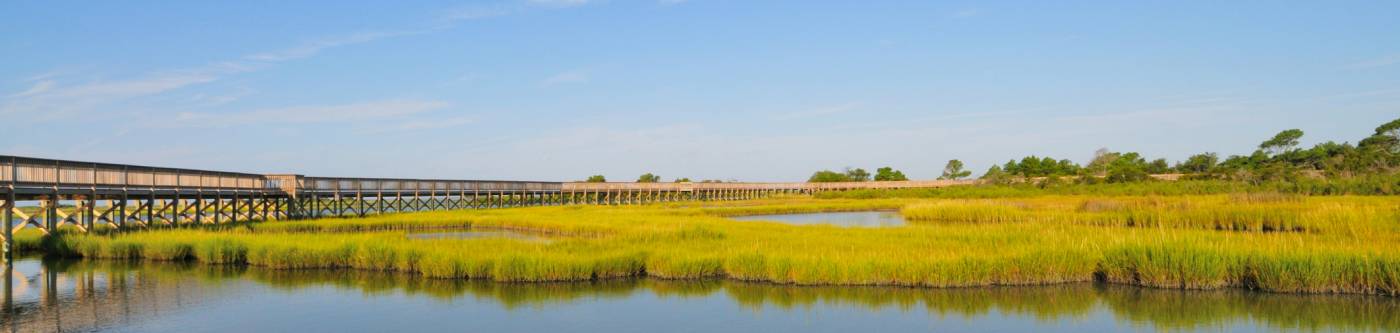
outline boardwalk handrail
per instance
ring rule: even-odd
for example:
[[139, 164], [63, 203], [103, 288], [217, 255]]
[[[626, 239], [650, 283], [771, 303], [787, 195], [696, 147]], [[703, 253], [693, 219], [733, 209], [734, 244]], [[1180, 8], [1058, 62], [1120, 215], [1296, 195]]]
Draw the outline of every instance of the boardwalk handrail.
[[188, 169], [73, 161], [0, 155], [0, 181], [17, 185], [33, 185], [59, 187], [86, 187], [90, 188], [125, 187], [163, 187], [223, 189], [264, 190], [280, 188], [279, 180], [272, 179], [256, 174]]
[[480, 180], [411, 179], [401, 178], [359, 178], [337, 177], [301, 177], [299, 191], [355, 191], [378, 192], [412, 191], [445, 193], [450, 192], [498, 191], [560, 191], [563, 183], [557, 182], [522, 181]]
[[559, 191], [562, 187], [560, 182], [383, 178], [307, 177], [296, 175], [270, 175], [190, 169], [61, 160], [0, 155], [0, 182], [33, 187], [75, 187], [88, 188], [127, 187], [204, 189], [219, 190], [225, 189], [279, 191], [283, 192], [343, 190], [356, 191], [421, 191], [425, 192], [472, 191]]
[[226, 189], [276, 191], [294, 195], [299, 192], [419, 192], [434, 193], [500, 191], [693, 191], [720, 190], [770, 190], [811, 191], [871, 189], [928, 188], [976, 184], [976, 180], [951, 180], [811, 183], [806, 182], [640, 183], [608, 183], [426, 179], [398, 178], [310, 177], [298, 175], [267, 175], [231, 172], [73, 161], [0, 155], [0, 182], [29, 186], [100, 188], [117, 187], [207, 189], [217, 190]]
[[673, 183], [573, 182], [563, 184], [563, 191], [611, 191], [615, 190], [634, 191], [685, 191], [708, 190], [784, 190], [803, 191], [826, 190], [881, 189], [920, 188], [931, 188], [977, 184], [978, 180], [926, 180], [922, 181], [888, 181], [866, 182], [742, 182], [704, 183], [683, 182], [679, 183]]

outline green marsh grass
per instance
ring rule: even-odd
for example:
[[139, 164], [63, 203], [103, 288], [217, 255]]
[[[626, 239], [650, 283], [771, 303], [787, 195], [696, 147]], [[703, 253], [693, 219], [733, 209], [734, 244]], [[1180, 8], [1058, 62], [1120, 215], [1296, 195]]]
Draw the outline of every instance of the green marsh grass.
[[1056, 196], [1014, 199], [964, 199], [932, 201], [907, 205], [901, 210], [907, 220], [927, 222], [1058, 224], [1076, 224], [1112, 227], [1185, 228], [1253, 232], [1310, 232], [1393, 233], [1400, 229], [1396, 207], [1400, 207], [1400, 200], [1383, 197], [1301, 197], [1269, 195], [1138, 197], [1096, 197]]

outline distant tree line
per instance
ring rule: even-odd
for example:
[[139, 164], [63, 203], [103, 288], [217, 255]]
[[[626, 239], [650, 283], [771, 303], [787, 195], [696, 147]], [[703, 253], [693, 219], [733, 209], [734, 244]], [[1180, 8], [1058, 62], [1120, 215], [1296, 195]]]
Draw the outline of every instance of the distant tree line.
[[1216, 155], [1212, 153], [1195, 154], [1180, 166], [1198, 177], [1256, 181], [1289, 180], [1299, 177], [1347, 177], [1374, 174], [1395, 173], [1400, 167], [1400, 118], [1377, 127], [1374, 132], [1354, 145], [1348, 142], [1338, 143], [1331, 141], [1319, 143], [1308, 149], [1298, 149], [1299, 140], [1304, 134], [1301, 130], [1292, 129], [1281, 132], [1272, 138], [1261, 143], [1256, 151], [1247, 156], [1234, 155], [1216, 163]]
[[874, 178], [875, 181], [907, 181], [908, 179], [901, 170], [895, 170], [892, 168], [887, 166], [887, 167], [878, 168]]
[[[657, 183], [662, 181], [661, 177], [652, 173], [644, 173], [638, 177], [636, 183]], [[586, 178], [584, 182], [597, 183], [607, 182], [606, 176], [601, 175], [593, 175]], [[674, 183], [679, 183], [696, 182], [687, 177], [681, 177], [673, 180]], [[723, 183], [727, 181], [710, 179], [711, 180], [703, 180], [697, 182], [701, 183]], [[730, 180], [726, 182], [738, 182], [735, 180]]]
[[[872, 180], [872, 176], [869, 172], [862, 168], [853, 168], [847, 167], [841, 172], [826, 170], [817, 171], [813, 175], [809, 177], [808, 182], [863, 182]], [[904, 181], [909, 179], [902, 171], [886, 166], [877, 169], [873, 177], [873, 181]]]
[[1002, 165], [994, 165], [980, 178], [996, 182], [1007, 181], [1017, 178], [1045, 178], [1053, 180], [1069, 177], [1077, 177], [1084, 181], [1091, 182], [1101, 180], [1111, 182], [1126, 182], [1146, 180], [1150, 175], [1172, 173], [1173, 169], [1165, 159], [1160, 158], [1149, 161], [1136, 152], [1113, 152], [1106, 149], [1099, 149], [1092, 160], [1084, 166], [1067, 159], [1055, 159], [1051, 157], [1027, 156], [1018, 161], [1013, 159]]
[[1149, 161], [1137, 152], [1123, 153], [1100, 149], [1088, 164], [1082, 166], [1067, 159], [1031, 156], [990, 167], [981, 179], [996, 182], [1009, 182], [1015, 179], [1042, 178], [1049, 182], [1063, 181], [1068, 178], [1081, 183], [1109, 182], [1114, 183], [1144, 181], [1154, 174], [1180, 174], [1187, 179], [1217, 179], [1255, 182], [1296, 180], [1300, 177], [1329, 178], [1395, 173], [1400, 167], [1400, 118], [1378, 126], [1372, 134], [1354, 145], [1348, 142], [1338, 143], [1331, 141], [1320, 143], [1308, 149], [1298, 149], [1299, 141], [1305, 133], [1299, 129], [1285, 130], [1259, 144], [1251, 155], [1233, 155], [1222, 159], [1214, 152], [1195, 154], [1173, 165], [1161, 158]]
[[655, 175], [651, 173], [645, 173], [640, 176], [636, 182], [639, 183], [656, 183], [661, 181], [661, 177], [659, 175]]

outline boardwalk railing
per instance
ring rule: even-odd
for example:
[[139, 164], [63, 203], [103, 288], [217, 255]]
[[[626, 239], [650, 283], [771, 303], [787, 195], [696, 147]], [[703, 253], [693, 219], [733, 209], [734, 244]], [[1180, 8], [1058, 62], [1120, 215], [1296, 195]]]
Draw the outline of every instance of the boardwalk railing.
[[313, 177], [300, 179], [301, 187], [297, 188], [297, 192], [326, 191], [335, 191], [350, 192], [354, 191], [403, 193], [418, 192], [439, 193], [485, 191], [559, 191], [562, 183], [554, 182], [500, 181], [429, 180], [407, 179], [347, 178], [335, 178]]
[[261, 190], [280, 187], [278, 180], [268, 179], [262, 175], [212, 171], [84, 162], [4, 156], [0, 156], [0, 182], [12, 183], [16, 189], [24, 193], [62, 188], [75, 188], [104, 189], [125, 188], [134, 189], [147, 188], [233, 190]]
[[813, 183], [785, 182], [739, 182], [717, 183], [596, 183], [581, 182], [565, 183], [561, 186], [566, 204], [628, 204], [653, 202], [729, 200], [737, 200], [761, 198], [781, 194], [809, 194], [826, 191], [841, 191], [863, 189], [936, 188], [952, 186], [971, 185], [977, 182], [973, 180], [936, 180], [928, 181], [850, 182]]
[[928, 188], [934, 188], [975, 184], [976, 180], [934, 180], [930, 181], [892, 181], [870, 182], [838, 182], [818, 183], [796, 182], [741, 182], [719, 183], [694, 183], [690, 182], [676, 183], [595, 183], [581, 182], [563, 183], [562, 190], [567, 191], [668, 191], [687, 192], [711, 190], [755, 190], [798, 191], [805, 193], [834, 190], [873, 189]]

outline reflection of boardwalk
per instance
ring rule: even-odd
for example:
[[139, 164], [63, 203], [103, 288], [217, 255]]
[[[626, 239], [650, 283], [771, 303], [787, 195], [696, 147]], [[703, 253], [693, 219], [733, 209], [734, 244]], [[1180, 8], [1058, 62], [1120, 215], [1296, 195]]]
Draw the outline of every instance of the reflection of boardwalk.
[[209, 291], [205, 286], [190, 278], [177, 275], [166, 276], [158, 273], [141, 270], [107, 270], [54, 268], [39, 264], [37, 260], [23, 260], [12, 265], [5, 276], [4, 301], [0, 318], [0, 328], [10, 332], [90, 331], [156, 317], [162, 314], [185, 310], [207, 299]]

